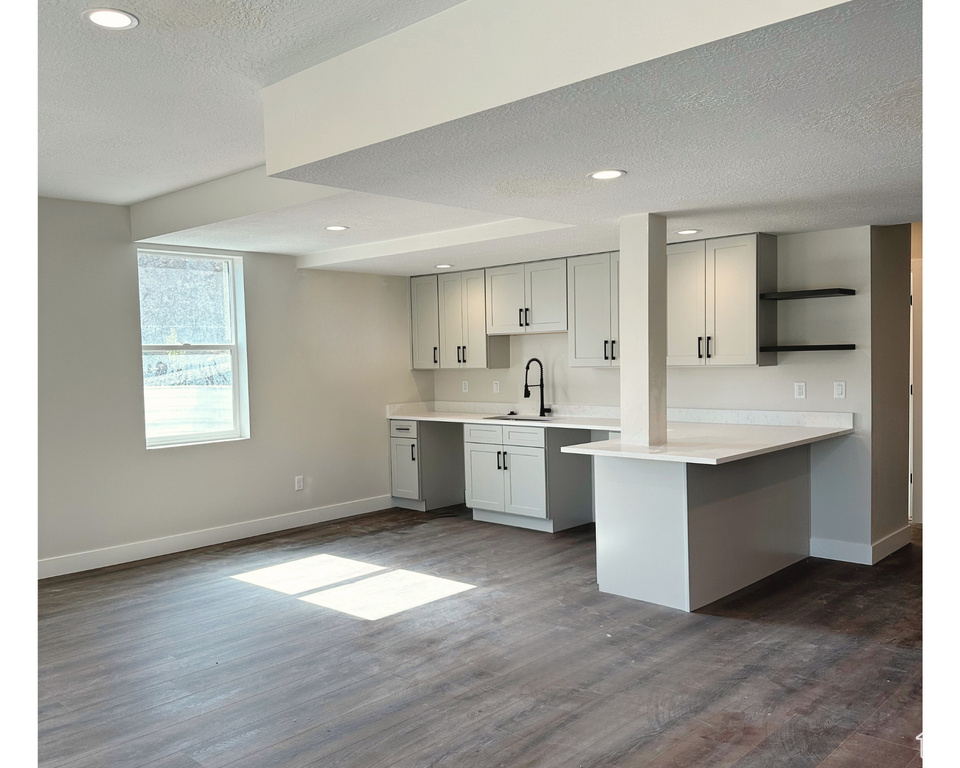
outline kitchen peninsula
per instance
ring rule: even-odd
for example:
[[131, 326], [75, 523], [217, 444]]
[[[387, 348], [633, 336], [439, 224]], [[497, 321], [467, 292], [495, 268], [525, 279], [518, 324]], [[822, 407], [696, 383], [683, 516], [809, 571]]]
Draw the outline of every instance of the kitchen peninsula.
[[[853, 415], [844, 413], [668, 409], [667, 443], [657, 446], [628, 445], [617, 439], [595, 440], [604, 433], [619, 433], [616, 409], [562, 409], [547, 419], [491, 413], [482, 405], [452, 404], [406, 404], [388, 407], [388, 418], [426, 424], [476, 425], [487, 429], [508, 427], [594, 437], [594, 442], [578, 443], [565, 440], [559, 451], [564, 456], [593, 456], [593, 478], [577, 477], [581, 493], [592, 485], [594, 510], [583, 507], [573, 524], [589, 523], [591, 510], [596, 523], [598, 585], [602, 591], [690, 611], [723, 597], [810, 555], [810, 444], [853, 433]], [[551, 516], [545, 511], [541, 520], [502, 513], [491, 516], [481, 511], [474, 518], [548, 531], [563, 529], [546, 525]], [[581, 506], [590, 502], [578, 497]]]

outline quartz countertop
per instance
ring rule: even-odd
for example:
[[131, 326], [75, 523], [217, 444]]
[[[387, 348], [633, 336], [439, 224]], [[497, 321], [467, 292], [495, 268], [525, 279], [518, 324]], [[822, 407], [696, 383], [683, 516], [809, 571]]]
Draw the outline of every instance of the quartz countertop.
[[620, 419], [587, 416], [550, 416], [549, 420], [513, 418], [492, 419], [487, 417], [503, 416], [504, 414], [467, 412], [428, 411], [421, 413], [392, 414], [389, 418], [417, 421], [428, 421], [532, 426], [554, 428], [583, 429], [620, 432]]
[[667, 444], [655, 446], [633, 445], [616, 439], [562, 447], [563, 452], [605, 457], [717, 465], [853, 433], [853, 426], [796, 426], [687, 422], [667, 422]]

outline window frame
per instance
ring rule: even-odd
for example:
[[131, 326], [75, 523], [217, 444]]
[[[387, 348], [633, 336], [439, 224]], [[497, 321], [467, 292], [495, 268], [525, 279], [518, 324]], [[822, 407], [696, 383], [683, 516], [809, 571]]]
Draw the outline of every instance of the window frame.
[[[151, 438], [146, 433], [146, 380], [144, 379], [141, 394], [144, 399], [144, 433], [147, 450], [249, 439], [249, 411], [246, 350], [246, 332], [243, 269], [242, 256], [205, 250], [189, 251], [152, 247], [148, 248], [137, 248], [138, 298], [138, 317], [140, 321], [141, 349], [141, 372], [143, 367], [143, 353], [148, 352], [179, 351], [230, 351], [231, 366], [233, 429], [210, 432], [183, 433]], [[142, 318], [139, 297], [140, 274], [139, 261], [141, 254], [153, 254], [203, 260], [217, 260], [227, 262], [229, 266], [229, 307], [233, 344], [143, 344], [142, 339]]]

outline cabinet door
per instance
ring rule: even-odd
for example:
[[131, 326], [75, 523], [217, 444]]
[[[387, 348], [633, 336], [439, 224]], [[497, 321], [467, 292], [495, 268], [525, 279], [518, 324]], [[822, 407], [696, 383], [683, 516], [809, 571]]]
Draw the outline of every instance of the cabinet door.
[[404, 438], [391, 438], [392, 491], [392, 495], [399, 498], [420, 499], [420, 482], [418, 448], [417, 440]]
[[610, 254], [595, 254], [567, 259], [569, 332], [568, 337], [568, 364], [572, 367], [611, 366], [610, 342], [611, 338], [611, 265]]
[[461, 368], [463, 339], [462, 322], [463, 315], [462, 296], [462, 282], [460, 273], [439, 275], [438, 280], [439, 308], [439, 368]]
[[468, 507], [500, 512], [504, 512], [504, 477], [505, 473], [502, 469], [502, 446], [495, 444], [484, 444], [464, 443], [465, 478], [466, 492], [465, 502]]
[[524, 264], [487, 269], [485, 273], [486, 277], [486, 323], [487, 333], [491, 335], [523, 333], [525, 329], [523, 311], [525, 307]]
[[544, 519], [547, 517], [546, 500], [546, 481], [545, 450], [542, 448], [510, 447], [504, 447], [505, 483], [505, 512]]
[[529, 263], [525, 265], [525, 309], [529, 309], [529, 318], [524, 314], [526, 332], [554, 332], [567, 330], [567, 271], [565, 258], [558, 260]]
[[463, 317], [462, 321], [463, 333], [463, 349], [464, 368], [485, 368], [487, 363], [485, 278], [483, 270], [462, 273]]
[[706, 321], [706, 334], [710, 339], [709, 357], [705, 360], [707, 365], [757, 365], [757, 255], [755, 234], [706, 241], [707, 314]]
[[411, 329], [413, 352], [413, 369], [434, 369], [439, 367], [439, 312], [437, 276], [427, 276], [411, 278]]
[[610, 256], [611, 285], [610, 289], [611, 325], [610, 335], [611, 339], [611, 366], [620, 367], [619, 311], [619, 252], [612, 252]]
[[667, 366], [692, 366], [705, 364], [706, 320], [706, 298], [705, 241], [667, 245]]

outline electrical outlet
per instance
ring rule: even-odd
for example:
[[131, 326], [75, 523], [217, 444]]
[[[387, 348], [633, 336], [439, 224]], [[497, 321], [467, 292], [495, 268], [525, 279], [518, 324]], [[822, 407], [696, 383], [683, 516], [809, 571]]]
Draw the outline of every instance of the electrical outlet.
[[794, 382], [794, 395], [795, 399], [806, 399], [806, 382]]
[[834, 381], [834, 398], [839, 399], [845, 399], [845, 393], [846, 393], [844, 381]]
[[461, 383], [462, 387], [462, 392], [464, 393], [468, 392], [468, 381], [463, 379]]
[[303, 476], [295, 476], [295, 491], [302, 491], [304, 487]]
[[498, 381], [494, 381], [493, 384], [493, 392], [496, 394], [500, 392], [500, 382]]

